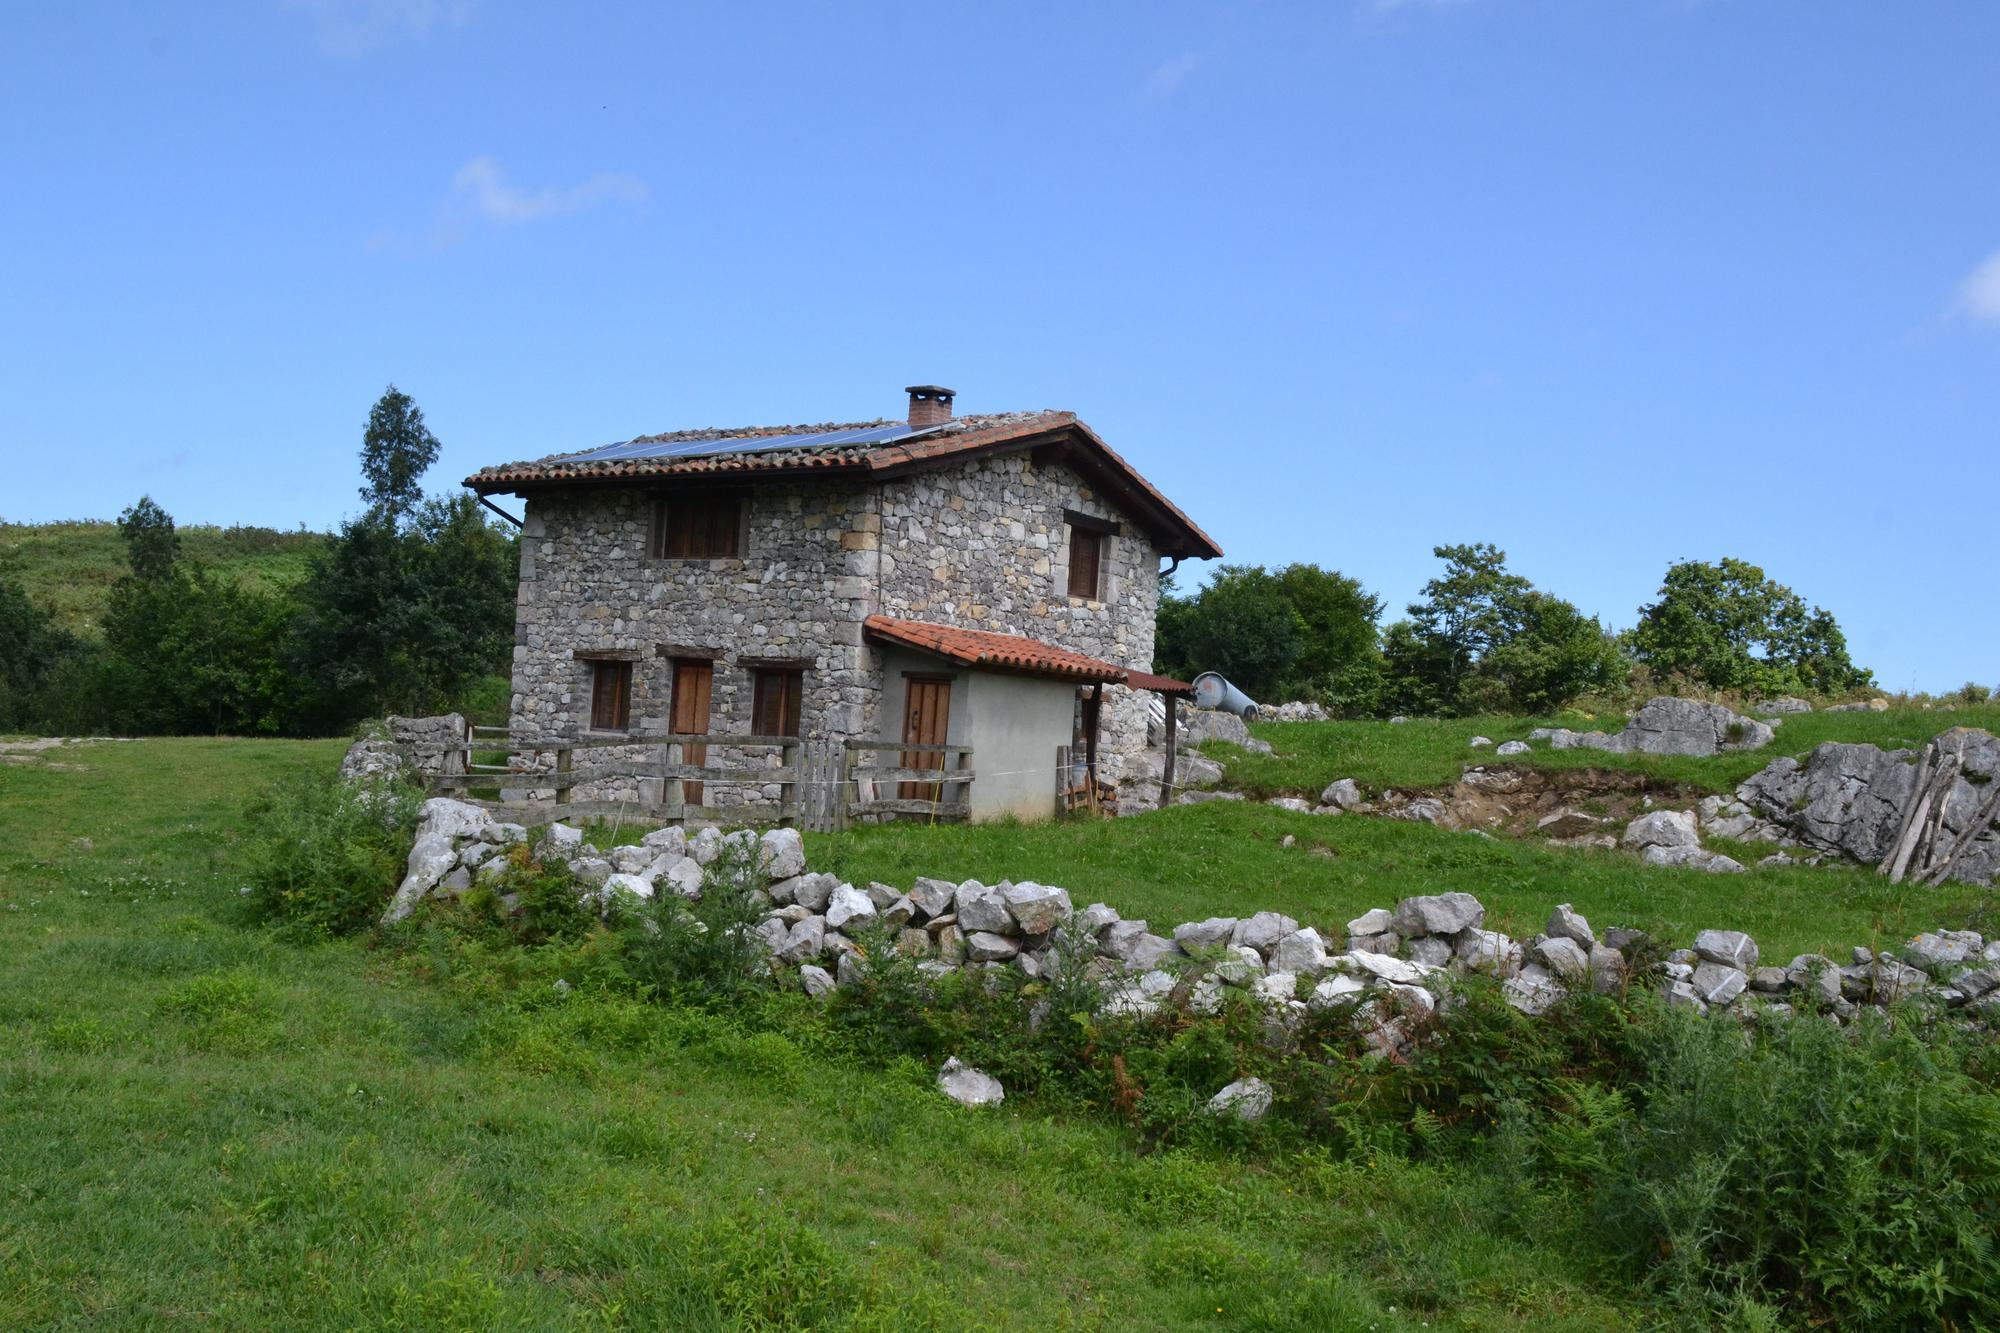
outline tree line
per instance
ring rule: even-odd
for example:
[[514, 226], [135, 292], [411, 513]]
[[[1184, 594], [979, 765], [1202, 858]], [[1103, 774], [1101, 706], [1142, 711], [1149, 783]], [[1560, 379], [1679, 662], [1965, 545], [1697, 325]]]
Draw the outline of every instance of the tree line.
[[1872, 673], [1854, 666], [1837, 621], [1752, 564], [1731, 558], [1675, 563], [1666, 573], [1656, 601], [1639, 607], [1637, 625], [1621, 634], [1506, 568], [1505, 553], [1489, 543], [1434, 547], [1445, 567], [1407, 607], [1405, 617], [1382, 627], [1383, 602], [1350, 577], [1314, 565], [1297, 563], [1275, 570], [1226, 564], [1207, 585], [1188, 595], [1165, 585], [1159, 610], [1156, 668], [1171, 675], [1217, 670], [1254, 698], [1266, 701], [1313, 699], [1346, 716], [1444, 715], [1504, 712], [1547, 714], [1586, 697], [1621, 698], [1636, 689], [1723, 691], [1762, 696], [1786, 693], [1840, 694], [1872, 684]]
[[361, 448], [363, 512], [340, 526], [298, 586], [282, 593], [249, 588], [183, 555], [171, 514], [144, 496], [118, 518], [129, 570], [111, 589], [100, 641], [67, 631], [16, 584], [0, 581], [0, 729], [59, 733], [313, 735], [342, 734], [363, 718], [389, 713], [418, 714], [460, 705], [487, 679], [506, 670], [512, 643], [518, 549], [512, 533], [490, 522], [471, 495], [427, 499], [420, 481], [441, 447], [414, 401], [391, 385], [369, 413]]

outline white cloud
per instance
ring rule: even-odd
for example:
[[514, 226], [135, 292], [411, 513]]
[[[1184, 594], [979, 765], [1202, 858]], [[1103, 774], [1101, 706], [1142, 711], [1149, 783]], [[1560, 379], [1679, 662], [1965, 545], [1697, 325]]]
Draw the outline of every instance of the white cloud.
[[1202, 54], [1191, 52], [1174, 57], [1154, 68], [1149, 75], [1147, 82], [1149, 92], [1156, 97], [1167, 97], [1172, 95], [1203, 62], [1205, 58]]
[[1980, 322], [2000, 323], [2000, 251], [1996, 251], [1975, 268], [1960, 284], [1957, 307], [1969, 317]]
[[352, 56], [396, 40], [424, 38], [434, 32], [461, 26], [471, 18], [475, 0], [283, 0], [284, 7], [309, 16], [321, 47], [331, 54]]
[[411, 254], [446, 251], [462, 240], [470, 227], [480, 224], [510, 228], [584, 210], [608, 202], [633, 202], [647, 198], [647, 186], [635, 176], [619, 173], [595, 173], [575, 185], [529, 190], [510, 183], [496, 157], [483, 154], [469, 160], [452, 176], [450, 198], [442, 203], [436, 221], [426, 237], [391, 228], [378, 229], [362, 241], [368, 253]]
[[615, 173], [596, 173], [575, 186], [529, 190], [508, 184], [496, 159], [482, 154], [468, 161], [453, 177], [453, 191], [474, 216], [502, 226], [519, 225], [549, 217], [579, 211], [607, 201], [635, 201], [645, 197], [646, 187], [636, 177]]

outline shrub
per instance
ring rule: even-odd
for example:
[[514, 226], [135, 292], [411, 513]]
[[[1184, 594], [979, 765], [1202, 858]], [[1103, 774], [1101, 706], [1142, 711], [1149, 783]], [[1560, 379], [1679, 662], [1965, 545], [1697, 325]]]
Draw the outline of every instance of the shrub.
[[1991, 1326], [2000, 1285], [2000, 1253], [1995, 1246], [2000, 1206], [2000, 1099], [1976, 1081], [1967, 1062], [1972, 1038], [1867, 1019], [1849, 1031], [1809, 1014], [1748, 1037], [1733, 1025], [1663, 1012], [1640, 1024], [1645, 1049], [1633, 1116], [1603, 1093], [1552, 1123], [1546, 1134], [1554, 1170], [1571, 1172], [1590, 1193], [1593, 1222], [1660, 1295], [1688, 1314], [1729, 1311], [1744, 1296], [1789, 1296], [1819, 1324], [1854, 1328]]
[[694, 1003], [713, 1003], [737, 996], [759, 975], [768, 975], [761, 943], [753, 931], [768, 910], [756, 891], [760, 883], [755, 845], [732, 840], [705, 870], [701, 898], [690, 903], [662, 887], [651, 899], [619, 899], [612, 904], [612, 917], [625, 947], [630, 976], [657, 998]]
[[301, 775], [269, 789], [248, 810], [253, 825], [243, 853], [251, 904], [263, 915], [319, 934], [338, 935], [365, 928], [381, 912], [404, 872], [418, 816], [420, 794], [411, 786], [391, 782], [347, 783], [330, 773]]

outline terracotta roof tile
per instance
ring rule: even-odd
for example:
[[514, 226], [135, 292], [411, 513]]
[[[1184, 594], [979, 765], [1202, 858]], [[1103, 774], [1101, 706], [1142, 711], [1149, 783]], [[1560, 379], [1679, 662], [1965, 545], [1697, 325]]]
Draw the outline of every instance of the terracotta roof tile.
[[1126, 685], [1135, 690], [1148, 690], [1176, 696], [1193, 696], [1194, 688], [1191, 683], [1172, 678], [1134, 670], [1127, 673]]
[[1066, 649], [1021, 636], [932, 624], [876, 614], [866, 618], [865, 629], [876, 638], [939, 655], [962, 666], [988, 668], [1086, 681], [1121, 683], [1127, 679], [1127, 669]]

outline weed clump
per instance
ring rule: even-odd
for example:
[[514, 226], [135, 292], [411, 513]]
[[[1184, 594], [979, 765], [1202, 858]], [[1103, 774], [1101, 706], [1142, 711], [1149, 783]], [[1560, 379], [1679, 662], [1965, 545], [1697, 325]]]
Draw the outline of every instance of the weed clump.
[[259, 915], [311, 934], [336, 936], [364, 929], [377, 918], [404, 871], [418, 816], [421, 795], [410, 785], [387, 781], [348, 783], [327, 772], [297, 775], [267, 791], [249, 807], [252, 829], [242, 852], [249, 903]]

